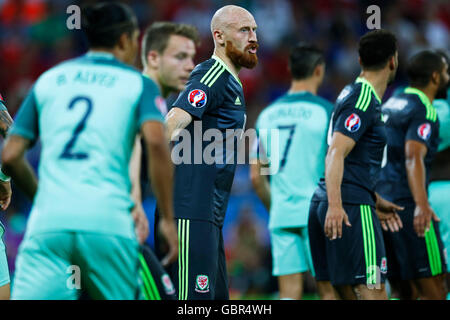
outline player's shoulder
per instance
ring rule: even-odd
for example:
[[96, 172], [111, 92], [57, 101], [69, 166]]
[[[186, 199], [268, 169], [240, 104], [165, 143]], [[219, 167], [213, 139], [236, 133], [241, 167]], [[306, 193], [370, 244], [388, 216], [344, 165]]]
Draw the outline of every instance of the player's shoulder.
[[242, 89], [242, 85], [239, 79], [233, 76], [227, 65], [220, 58], [213, 56], [213, 57], [197, 65], [192, 72], [190, 76], [190, 80], [198, 82], [204, 86], [213, 89], [222, 89], [225, 85], [233, 84]]
[[356, 81], [344, 87], [336, 100], [335, 106], [338, 108], [348, 107], [357, 109], [365, 112], [370, 109], [374, 108], [382, 102], [377, 96], [375, 91], [370, 83], [366, 80], [361, 78], [357, 78]]
[[429, 121], [433, 122], [437, 122], [438, 119], [436, 110], [428, 98], [423, 92], [419, 90], [414, 88], [409, 87], [404, 89], [403, 93], [399, 94], [407, 100], [407, 104], [406, 109], [410, 115], [416, 118], [421, 117]]

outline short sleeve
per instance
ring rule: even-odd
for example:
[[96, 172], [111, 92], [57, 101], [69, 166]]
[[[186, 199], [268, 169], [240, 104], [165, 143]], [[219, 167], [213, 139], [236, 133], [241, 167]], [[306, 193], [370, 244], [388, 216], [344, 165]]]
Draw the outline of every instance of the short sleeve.
[[34, 86], [30, 91], [20, 107], [14, 120], [13, 126], [10, 130], [9, 135], [16, 135], [25, 138], [34, 142], [37, 138], [39, 134], [39, 123], [37, 107]]
[[429, 148], [431, 147], [432, 135], [435, 131], [437, 133], [439, 129], [437, 121], [433, 121], [426, 119], [424, 112], [415, 112], [408, 123], [406, 132], [405, 141], [412, 140], [417, 141], [424, 144]]
[[138, 120], [139, 127], [141, 127], [144, 122], [149, 121], [154, 121], [165, 122], [161, 112], [158, 108], [158, 104], [162, 103], [163, 99], [157, 86], [152, 80], [142, 76], [143, 82], [143, 87], [140, 99], [137, 106]]
[[187, 84], [185, 89], [181, 92], [176, 100], [172, 106], [180, 108], [184, 110], [196, 118], [201, 119], [206, 110], [214, 108], [218, 105], [218, 95], [214, 91], [218, 87], [218, 83], [215, 83], [214, 86], [209, 86], [200, 81], [204, 75], [202, 72], [193, 72]]
[[356, 142], [360, 139], [367, 130], [369, 128], [373, 125], [375, 114], [375, 108], [371, 102], [369, 107], [364, 110], [356, 108], [353, 100], [349, 99], [341, 106], [340, 110], [336, 110], [337, 112], [334, 116], [334, 123], [333, 130], [341, 133], [351, 138]]

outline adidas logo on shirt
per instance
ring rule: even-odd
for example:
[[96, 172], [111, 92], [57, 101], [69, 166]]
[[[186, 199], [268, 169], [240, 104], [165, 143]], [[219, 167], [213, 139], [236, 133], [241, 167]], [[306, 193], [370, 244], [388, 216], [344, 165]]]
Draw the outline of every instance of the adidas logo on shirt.
[[235, 105], [241, 105], [241, 100], [240, 102], [239, 96], [238, 96], [235, 101]]

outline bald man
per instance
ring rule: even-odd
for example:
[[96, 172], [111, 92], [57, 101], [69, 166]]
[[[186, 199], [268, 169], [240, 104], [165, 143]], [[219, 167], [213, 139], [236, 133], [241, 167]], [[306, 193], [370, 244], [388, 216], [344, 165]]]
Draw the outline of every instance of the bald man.
[[[172, 159], [176, 167], [175, 172], [174, 206], [179, 238], [179, 253], [178, 262], [168, 267], [168, 271], [178, 291], [178, 300], [197, 299], [214, 299], [225, 300], [229, 299], [228, 286], [222, 229], [236, 166], [237, 150], [246, 121], [246, 110], [242, 86], [238, 74], [242, 67], [249, 68], [255, 67], [258, 60], [256, 54], [257, 50], [256, 23], [252, 15], [246, 10], [237, 6], [225, 6], [217, 11], [211, 20], [211, 30], [215, 46], [211, 59], [197, 65], [191, 74], [185, 89], [180, 94], [166, 117], [169, 136], [174, 143]], [[163, 256], [164, 252], [157, 236], [155, 242], [158, 255]]]

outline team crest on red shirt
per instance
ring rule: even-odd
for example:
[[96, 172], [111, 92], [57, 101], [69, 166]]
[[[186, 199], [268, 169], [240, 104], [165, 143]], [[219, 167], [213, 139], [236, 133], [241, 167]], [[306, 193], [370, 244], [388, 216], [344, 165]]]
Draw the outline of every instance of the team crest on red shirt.
[[360, 127], [361, 123], [360, 117], [355, 113], [352, 113], [345, 121], [345, 127], [348, 131], [352, 132], [356, 132]]
[[423, 139], [424, 140], [428, 140], [431, 134], [431, 127], [429, 123], [424, 123], [418, 127], [418, 133], [419, 137]]
[[196, 108], [201, 108], [205, 106], [207, 101], [207, 97], [206, 93], [202, 90], [198, 89], [193, 89], [195, 90], [190, 91], [188, 96], [188, 100], [191, 105]]

